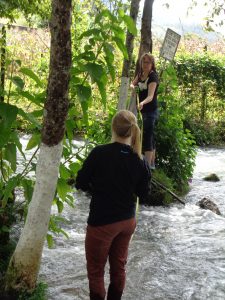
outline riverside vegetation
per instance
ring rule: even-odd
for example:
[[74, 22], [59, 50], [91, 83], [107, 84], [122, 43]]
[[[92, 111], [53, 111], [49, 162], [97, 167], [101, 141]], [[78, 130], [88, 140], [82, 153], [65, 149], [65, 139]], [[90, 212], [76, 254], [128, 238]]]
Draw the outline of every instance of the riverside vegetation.
[[[113, 13], [105, 7], [101, 7], [99, 12], [92, 13], [88, 1], [77, 1], [73, 8], [74, 22], [72, 38], [78, 42], [73, 46], [70, 91], [69, 95], [70, 101], [69, 113], [66, 122], [66, 130], [63, 142], [63, 156], [60, 166], [57, 187], [53, 203], [58, 209], [58, 213], [51, 216], [47, 238], [49, 247], [53, 246], [55, 236], [59, 234], [67, 235], [60, 225], [63, 220], [61, 214], [65, 204], [74, 206], [73, 188], [70, 184], [80, 167], [87, 154], [96, 143], [109, 143], [111, 119], [116, 110], [118, 96], [120, 72], [123, 58], [127, 55], [124, 45], [125, 36], [124, 31], [126, 26], [131, 31], [135, 31], [132, 23], [126, 16], [120, 3]], [[35, 180], [29, 174], [36, 170], [37, 154], [41, 137], [41, 123], [46, 92], [49, 58], [49, 34], [46, 28], [27, 31], [15, 30], [7, 30], [6, 40], [11, 41], [14, 35], [22, 37], [26, 43], [14, 45], [9, 43], [5, 46], [5, 41], [2, 34], [1, 45], [4, 53], [1, 57], [1, 74], [4, 74], [4, 81], [1, 81], [0, 124], [0, 240], [1, 247], [0, 252], [0, 277], [3, 277], [8, 261], [16, 242], [11, 239], [11, 232], [14, 224], [26, 218], [28, 205], [31, 200]], [[174, 192], [183, 193], [188, 190], [188, 181], [191, 177], [193, 172], [197, 145], [223, 144], [225, 140], [225, 113], [224, 58], [218, 54], [204, 53], [194, 56], [187, 53], [179, 55], [179, 50], [175, 62], [166, 64], [158, 58], [158, 70], [164, 69], [159, 88], [160, 115], [157, 126], [157, 169], [154, 174], [155, 178]], [[20, 135], [29, 132], [30, 138], [25, 150], [21, 148]], [[80, 148], [74, 144], [74, 139], [79, 135], [87, 142]], [[170, 195], [161, 191], [160, 195], [165, 203], [169, 203], [173, 200]], [[19, 151], [23, 158], [23, 164], [18, 169], [17, 158]], [[19, 192], [23, 193], [24, 201], [18, 203], [15, 196]], [[28, 161], [26, 158], [26, 152], [33, 150], [33, 155]], [[39, 18], [35, 23], [44, 26], [45, 22]], [[85, 9], [90, 9], [89, 15], [84, 14]]]

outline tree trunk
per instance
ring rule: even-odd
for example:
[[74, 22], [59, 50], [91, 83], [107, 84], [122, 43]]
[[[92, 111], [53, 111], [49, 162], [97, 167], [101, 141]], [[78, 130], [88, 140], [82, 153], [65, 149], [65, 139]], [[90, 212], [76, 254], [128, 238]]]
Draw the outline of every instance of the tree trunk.
[[[136, 64], [135, 74], [135, 78], [138, 73], [140, 68], [139, 64], [139, 60], [142, 55], [142, 54], [150, 52], [152, 53], [152, 30], [151, 32], [152, 24], [152, 16], [153, 4], [154, 0], [145, 0], [142, 17], [141, 34], [141, 40], [139, 50], [138, 58]], [[135, 113], [134, 109], [136, 109], [136, 96], [132, 95], [130, 99], [129, 106], [129, 110], [133, 111]]]
[[11, 291], [17, 291], [22, 289], [31, 290], [35, 287], [39, 270], [43, 247], [48, 228], [52, 201], [54, 197], [58, 176], [59, 165], [62, 152], [62, 139], [64, 135], [65, 120], [67, 115], [68, 107], [68, 94], [69, 76], [71, 64], [71, 35], [70, 31], [71, 21], [71, 0], [52, 0], [51, 37], [50, 69], [48, 82], [47, 99], [45, 104], [42, 136], [42, 140], [36, 172], [36, 182], [25, 225], [18, 243], [10, 262], [6, 276], [6, 290]]
[[0, 97], [0, 101], [4, 102], [4, 98], [5, 84], [5, 72], [6, 54], [6, 30], [5, 26], [2, 26], [2, 36], [1, 55], [1, 93], [2, 93]]
[[[119, 99], [118, 106], [118, 110], [126, 108], [126, 104], [127, 100], [129, 85], [130, 81], [130, 70], [134, 45], [134, 35], [128, 31], [127, 30], [126, 42], [126, 46], [128, 54], [128, 59], [124, 59], [123, 66], [121, 81], [120, 88]], [[130, 10], [130, 16], [133, 20], [136, 25], [136, 23], [139, 9], [139, 6], [140, 0], [132, 0]]]

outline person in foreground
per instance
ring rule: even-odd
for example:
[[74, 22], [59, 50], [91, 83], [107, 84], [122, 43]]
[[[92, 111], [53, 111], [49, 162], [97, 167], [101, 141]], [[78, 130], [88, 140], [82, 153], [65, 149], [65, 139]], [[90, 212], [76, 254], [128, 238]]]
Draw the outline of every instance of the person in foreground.
[[151, 169], [155, 169], [155, 142], [154, 131], [156, 120], [158, 115], [157, 102], [157, 91], [159, 82], [156, 70], [154, 56], [148, 53], [144, 53], [140, 58], [140, 71], [134, 80], [131, 84], [131, 88], [138, 89], [139, 104], [138, 109], [142, 112], [143, 126], [143, 151], [147, 160], [148, 160]]
[[112, 121], [112, 143], [97, 146], [89, 154], [77, 176], [75, 185], [77, 189], [88, 191], [91, 195], [90, 209], [85, 241], [85, 247], [90, 295], [90, 300], [101, 300], [105, 299], [106, 293], [104, 282], [104, 269], [108, 258], [109, 261], [110, 273], [110, 282], [107, 295], [107, 300], [117, 300], [121, 299], [125, 284], [126, 273], [125, 269], [128, 253], [128, 249], [129, 243], [136, 226], [136, 221], [135, 217], [137, 196], [142, 200], [150, 197], [150, 187], [151, 173], [148, 164], [141, 156], [140, 133], [136, 118], [130, 111], [122, 110], [116, 113]]

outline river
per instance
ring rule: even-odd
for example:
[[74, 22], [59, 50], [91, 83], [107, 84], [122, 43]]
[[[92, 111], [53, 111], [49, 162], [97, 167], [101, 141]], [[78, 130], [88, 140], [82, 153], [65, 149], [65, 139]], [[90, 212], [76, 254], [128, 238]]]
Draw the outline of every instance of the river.
[[[186, 201], [186, 206], [176, 203], [169, 207], [152, 207], [140, 206], [137, 228], [131, 243], [127, 267], [127, 283], [123, 298], [125, 300], [221, 300], [225, 300], [225, 172], [225, 149], [199, 149], [196, 160], [196, 165], [193, 176], [190, 191], [183, 200]], [[39, 279], [48, 283], [48, 300], [88, 300], [88, 284], [86, 273], [84, 245], [85, 230], [89, 204], [89, 200], [83, 193], [75, 193], [75, 209], [67, 207], [62, 215], [69, 221], [63, 227], [70, 236], [69, 240], [63, 237], [56, 238], [54, 249], [44, 248]], [[223, 216], [217, 215], [210, 211], [201, 209], [194, 204], [205, 196], [210, 197], [218, 206]], [[204, 182], [203, 177], [215, 172], [220, 178], [219, 182]], [[106, 273], [106, 285], [108, 282], [108, 267]]]

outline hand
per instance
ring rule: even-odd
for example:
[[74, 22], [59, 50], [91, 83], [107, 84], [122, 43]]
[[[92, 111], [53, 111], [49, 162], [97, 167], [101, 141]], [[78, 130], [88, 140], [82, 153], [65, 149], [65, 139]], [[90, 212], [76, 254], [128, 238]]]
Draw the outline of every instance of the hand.
[[142, 110], [144, 105], [144, 103], [142, 102], [140, 102], [138, 108], [140, 110]]

